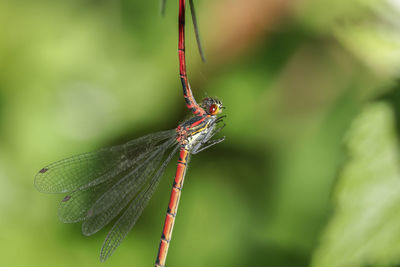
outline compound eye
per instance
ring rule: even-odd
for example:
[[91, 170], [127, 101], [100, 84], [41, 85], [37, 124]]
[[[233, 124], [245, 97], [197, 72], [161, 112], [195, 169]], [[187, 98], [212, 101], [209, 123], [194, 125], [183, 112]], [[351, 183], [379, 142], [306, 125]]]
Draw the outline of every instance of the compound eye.
[[209, 114], [214, 115], [218, 113], [219, 112], [219, 108], [217, 104], [212, 104], [209, 108]]

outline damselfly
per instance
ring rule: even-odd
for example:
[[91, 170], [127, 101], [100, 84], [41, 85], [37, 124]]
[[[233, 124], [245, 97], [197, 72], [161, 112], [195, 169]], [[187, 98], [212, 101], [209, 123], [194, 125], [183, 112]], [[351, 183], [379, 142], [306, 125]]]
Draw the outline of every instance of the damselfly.
[[177, 210], [186, 170], [190, 154], [195, 154], [214, 145], [223, 141], [225, 137], [211, 140], [213, 136], [225, 126], [222, 121], [225, 116], [218, 116], [224, 108], [221, 101], [211, 98], [204, 99], [201, 105], [198, 105], [192, 94], [186, 73], [184, 29], [185, 21], [185, 0], [180, 0], [179, 11], [179, 48], [180, 76], [187, 107], [193, 112], [193, 117], [182, 123], [175, 129], [147, 135], [129, 142], [125, 144], [71, 157], [51, 164], [41, 169], [35, 177], [35, 185], [39, 191], [47, 193], [62, 193], [66, 195], [59, 205], [58, 215], [61, 221], [67, 223], [82, 222], [82, 233], [89, 236], [97, 232], [110, 223], [113, 219], [118, 218], [107, 235], [101, 249], [100, 260], [105, 261], [112, 254], [135, 224], [156, 188], [165, 169], [175, 153], [179, 150], [178, 164], [169, 203], [156, 261], [155, 267], [164, 266]]
[[[51, 164], [41, 169], [35, 178], [35, 185], [39, 191], [47, 193], [62, 193], [67, 194], [59, 205], [58, 214], [61, 221], [65, 223], [82, 222], [82, 233], [88, 236], [97, 232], [107, 225], [110, 221], [119, 216], [106, 238], [101, 249], [100, 258], [104, 262], [115, 250], [134, 225], [155, 190], [166, 167], [175, 153], [180, 149], [177, 169], [166, 219], [166, 227], [164, 227], [160, 248], [161, 253], [158, 258], [163, 261], [156, 266], [164, 266], [166, 251], [171, 237], [173, 223], [177, 211], [178, 203], [186, 168], [190, 154], [195, 154], [225, 139], [210, 140], [214, 135], [222, 129], [224, 125], [216, 126], [223, 118], [216, 115], [221, 111], [222, 105], [220, 101], [208, 98], [204, 100], [202, 106], [207, 112], [202, 116], [196, 116], [179, 125], [176, 130], [170, 130], [152, 134], [133, 140], [125, 144], [71, 157]], [[172, 148], [172, 152], [163, 160], [165, 154]]]

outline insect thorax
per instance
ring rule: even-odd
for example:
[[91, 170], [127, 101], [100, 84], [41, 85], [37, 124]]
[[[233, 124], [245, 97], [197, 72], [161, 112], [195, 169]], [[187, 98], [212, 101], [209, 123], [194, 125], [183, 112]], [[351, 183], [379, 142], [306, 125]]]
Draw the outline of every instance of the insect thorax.
[[191, 151], [194, 146], [201, 142], [209, 132], [213, 130], [214, 127], [213, 122], [215, 120], [215, 116], [208, 115], [203, 117], [194, 117], [190, 119], [179, 125], [176, 129], [177, 135], [176, 139], [183, 147], [189, 151]]

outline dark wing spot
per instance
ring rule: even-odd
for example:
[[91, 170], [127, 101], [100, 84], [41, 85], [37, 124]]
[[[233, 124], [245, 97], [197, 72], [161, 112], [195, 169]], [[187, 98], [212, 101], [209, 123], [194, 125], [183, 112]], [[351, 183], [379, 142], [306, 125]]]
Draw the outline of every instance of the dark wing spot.
[[70, 200], [71, 198], [70, 194], [69, 196], [68, 194], [62, 201], [62, 202], [66, 202]]
[[48, 171], [48, 168], [43, 168], [38, 172], [40, 173], [44, 173]]

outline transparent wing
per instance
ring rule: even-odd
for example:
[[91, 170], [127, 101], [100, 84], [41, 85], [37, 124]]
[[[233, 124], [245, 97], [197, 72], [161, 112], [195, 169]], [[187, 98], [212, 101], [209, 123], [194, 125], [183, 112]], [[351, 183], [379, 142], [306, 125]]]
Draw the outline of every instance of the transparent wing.
[[87, 188], [93, 187], [117, 176], [127, 170], [139, 164], [159, 143], [171, 138], [175, 135], [175, 129], [161, 132], [144, 136], [131, 141], [126, 144], [103, 149], [96, 151], [75, 156], [53, 163], [41, 169], [35, 177], [35, 185], [39, 191], [49, 193], [61, 193], [72, 192], [78, 190], [83, 190]]
[[177, 150], [178, 150], [179, 146], [176, 146], [175, 148], [153, 176], [151, 180], [145, 188], [136, 196], [128, 207], [118, 220], [117, 220], [108, 234], [103, 244], [100, 255], [100, 259], [103, 263], [107, 258], [109, 258], [125, 237], [135, 224], [152, 195], [155, 190], [166, 167]]
[[106, 182], [83, 190], [76, 191], [71, 194], [66, 196], [59, 204], [58, 213], [59, 219], [64, 223], [74, 223], [82, 221], [88, 218], [88, 212], [95, 202], [100, 196], [106, 192], [113, 183], [113, 179]]
[[147, 181], [151, 178], [162, 159], [166, 151], [171, 145], [177, 143], [173, 138], [163, 144], [146, 158], [142, 165], [137, 167], [115, 184], [96, 201], [89, 211], [90, 217], [82, 224], [82, 232], [86, 235], [92, 235], [101, 229], [119, 214], [137, 194]]
[[[132, 196], [127, 195], [128, 193], [137, 194], [131, 191], [137, 190], [143, 186], [143, 182], [147, 177], [149, 172], [157, 166], [161, 160], [162, 156], [169, 147], [176, 142], [174, 137], [168, 137], [170, 138], [160, 144], [153, 144], [145, 151], [133, 158], [134, 163], [130, 164], [130, 169], [114, 172], [118, 174], [99, 184], [79, 190], [77, 190], [66, 196], [59, 205], [58, 214], [61, 221], [67, 223], [72, 223], [87, 220], [83, 225], [88, 225], [91, 223], [100, 227], [98, 217], [105, 218], [104, 224], [101, 228], [119, 213], [114, 210], [121, 209], [127, 205], [121, 202], [127, 201], [127, 198]], [[84, 234], [89, 235], [95, 233], [91, 226]], [[160, 137], [159, 134], [152, 135], [152, 140], [159, 143], [159, 138], [153, 138], [156, 136]], [[136, 144], [137, 139], [126, 144], [127, 147]], [[130, 147], [129, 152], [138, 152]], [[127, 153], [131, 157], [135, 155]], [[111, 216], [113, 211], [115, 216]], [[123, 207], [118, 207], [119, 204]], [[104, 214], [99, 214], [104, 211]]]

